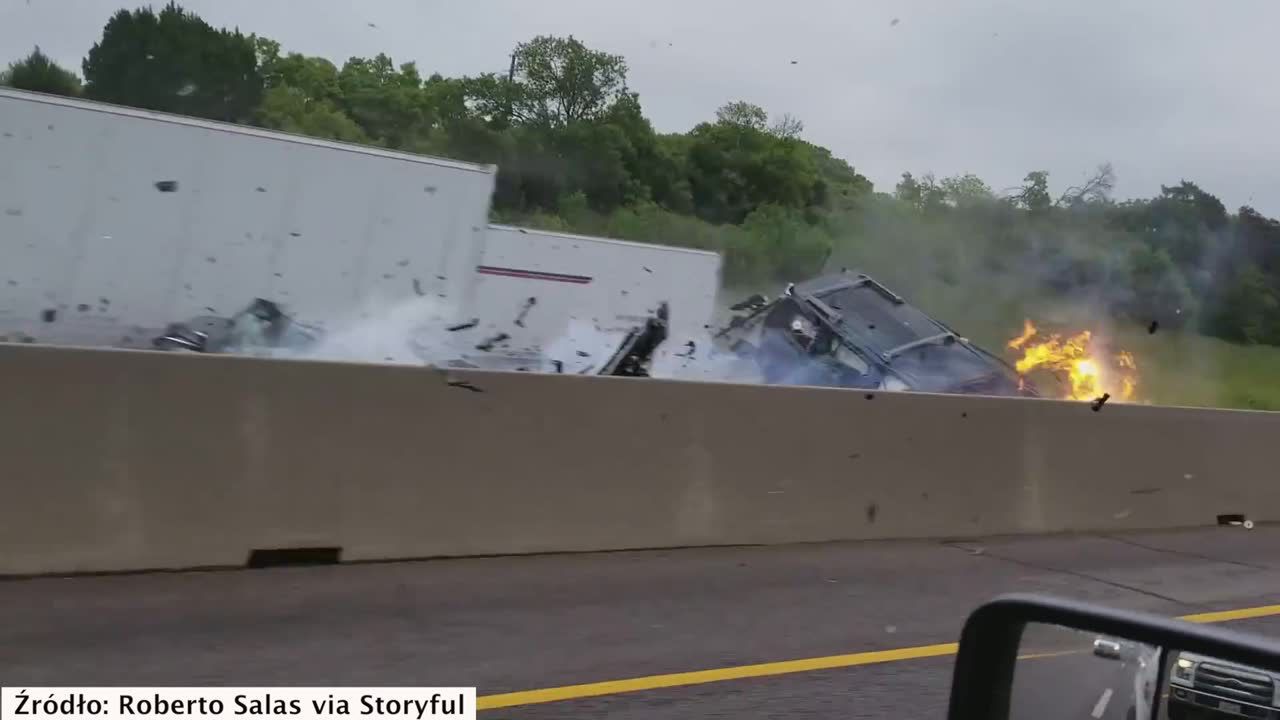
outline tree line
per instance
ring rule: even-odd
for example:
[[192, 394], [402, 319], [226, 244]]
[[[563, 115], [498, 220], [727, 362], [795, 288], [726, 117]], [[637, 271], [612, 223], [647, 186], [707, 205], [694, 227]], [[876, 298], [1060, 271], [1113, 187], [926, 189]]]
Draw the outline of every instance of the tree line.
[[288, 52], [269, 38], [213, 26], [172, 2], [157, 11], [149, 7], [115, 12], [81, 63], [82, 77], [57, 65], [37, 48], [0, 75], [0, 81], [11, 86], [499, 166], [493, 206], [494, 220], [723, 252], [727, 283], [743, 286], [795, 280], [841, 263], [855, 263], [914, 292], [964, 284], [978, 288], [998, 285], [1012, 294], [1092, 303], [1117, 318], [1199, 331], [1236, 342], [1280, 345], [1280, 224], [1247, 206], [1229, 213], [1219, 199], [1188, 180], [1170, 184], [1153, 199], [1114, 201], [1115, 172], [1108, 164], [1083, 183], [1052, 194], [1047, 171], [1029, 172], [1022, 185], [998, 193], [973, 174], [944, 178], [906, 173], [891, 192], [879, 192], [845, 160], [803, 138], [803, 122], [744, 101], [726, 103], [712, 117], [683, 133], [658, 133], [645, 116], [639, 96], [628, 87], [625, 58], [590, 48], [574, 37], [538, 36], [513, 48], [507, 72], [458, 77], [424, 75], [413, 62], [397, 64], [387, 55], [349, 58], [340, 66], [325, 58]]

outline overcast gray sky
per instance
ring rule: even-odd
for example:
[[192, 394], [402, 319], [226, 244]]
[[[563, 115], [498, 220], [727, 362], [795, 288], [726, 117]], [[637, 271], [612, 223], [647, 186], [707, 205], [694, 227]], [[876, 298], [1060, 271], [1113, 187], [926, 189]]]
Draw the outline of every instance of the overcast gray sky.
[[[1062, 4], [1023, 0], [794, 0], [768, 3], [746, 0], [240, 0], [187, 0], [181, 4], [213, 23], [275, 37], [289, 50], [341, 60], [386, 52], [399, 62], [415, 59], [422, 71], [454, 75], [504, 70], [511, 47], [537, 34], [574, 34], [591, 46], [626, 56], [632, 85], [659, 131], [681, 131], [712, 117], [716, 106], [740, 98], [802, 118], [807, 139], [829, 147], [887, 191], [904, 170], [943, 176], [973, 171], [998, 190], [1017, 184], [1029, 169], [1048, 169], [1055, 190], [1080, 180], [1101, 161], [1114, 163], [1122, 197], [1147, 196], [1182, 178], [1195, 180], [1233, 209], [1244, 203], [1280, 216], [1280, 96], [1274, 79], [1280, 53], [1274, 34], [1280, 23], [1280, 1], [1240, 0], [1219, 3], [1185, 0], [1076, 0]], [[74, 70], [114, 9], [139, 4], [120, 0], [0, 0], [0, 55], [13, 60], [37, 45]]]

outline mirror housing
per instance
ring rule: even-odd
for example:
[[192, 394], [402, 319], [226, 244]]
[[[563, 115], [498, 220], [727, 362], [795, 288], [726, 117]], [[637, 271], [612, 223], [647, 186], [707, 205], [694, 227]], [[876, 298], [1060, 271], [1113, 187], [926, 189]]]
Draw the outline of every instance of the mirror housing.
[[[1186, 652], [1213, 657], [1247, 666], [1280, 672], [1280, 643], [1267, 638], [1150, 614], [1116, 609], [1067, 599], [1025, 594], [1002, 595], [971, 612], [963, 628], [954, 667], [948, 714], [949, 720], [1006, 720], [1009, 716], [1011, 693], [1023, 630], [1028, 623], [1055, 625], [1102, 636], [1102, 653], [1108, 653], [1110, 638], [1121, 638], [1165, 649], [1170, 652]], [[1166, 682], [1162, 661], [1158, 687]]]

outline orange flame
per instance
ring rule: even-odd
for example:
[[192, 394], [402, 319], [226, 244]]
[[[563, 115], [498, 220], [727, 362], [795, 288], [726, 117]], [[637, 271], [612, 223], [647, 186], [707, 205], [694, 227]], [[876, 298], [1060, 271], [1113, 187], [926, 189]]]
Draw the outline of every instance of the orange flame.
[[1106, 393], [1119, 400], [1131, 400], [1135, 398], [1138, 376], [1136, 363], [1131, 353], [1122, 350], [1109, 360], [1097, 349], [1093, 347], [1093, 334], [1086, 330], [1066, 338], [1054, 333], [1039, 342], [1030, 342], [1040, 332], [1030, 320], [1026, 320], [1021, 334], [1008, 343], [1008, 348], [1023, 351], [1022, 357], [1016, 360], [1015, 368], [1021, 377], [1038, 370], [1048, 371], [1066, 379], [1070, 387], [1063, 393], [1066, 399], [1093, 400]]
[[1024, 328], [1022, 334], [1010, 341], [1007, 346], [1011, 349], [1019, 349], [1032, 337], [1037, 333], [1037, 329], [1029, 319], [1024, 321]]

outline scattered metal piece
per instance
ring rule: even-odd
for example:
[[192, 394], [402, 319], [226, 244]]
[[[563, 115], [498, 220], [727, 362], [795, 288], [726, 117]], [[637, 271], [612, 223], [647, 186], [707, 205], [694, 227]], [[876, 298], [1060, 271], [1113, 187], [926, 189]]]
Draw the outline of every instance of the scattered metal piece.
[[484, 390], [468, 381], [462, 380], [451, 380], [446, 383], [451, 387], [455, 387], [465, 389], [477, 393], [485, 392]]
[[176, 192], [178, 188], [178, 182], [174, 180], [161, 180], [163, 181], [158, 181], [154, 184], [157, 190], [168, 193]]
[[737, 303], [730, 306], [730, 310], [735, 311], [739, 311], [754, 310], [768, 303], [767, 297], [762, 294], [757, 293]]
[[552, 364], [557, 374], [563, 374], [563, 362], [559, 360], [553, 360]]
[[587, 352], [582, 350], [579, 350], [575, 352], [577, 356], [585, 358], [590, 357], [590, 353]]
[[522, 307], [514, 323], [519, 327], [525, 327], [525, 320], [530, 310], [537, 302], [536, 297], [529, 297]]
[[412, 283], [413, 289], [416, 295], [420, 297], [425, 296], [425, 292], [423, 289], [421, 282], [418, 278], [413, 278]]
[[446, 330], [450, 332], [455, 332], [476, 327], [479, 323], [479, 318], [474, 318], [469, 321], [452, 325], [447, 327]]
[[508, 333], [502, 332], [476, 345], [475, 349], [486, 352], [490, 351], [498, 344], [510, 338]]
[[1102, 396], [1096, 399], [1092, 403], [1092, 410], [1095, 412], [1099, 412], [1110, 397], [1109, 393], [1104, 393]]
[[48, 323], [52, 323], [56, 321], [57, 317], [57, 309], [46, 309], [42, 311], [42, 321]]
[[1159, 326], [1159, 322], [1155, 320], [1152, 320], [1148, 327], [1148, 334], [1154, 334], [1158, 330]]

